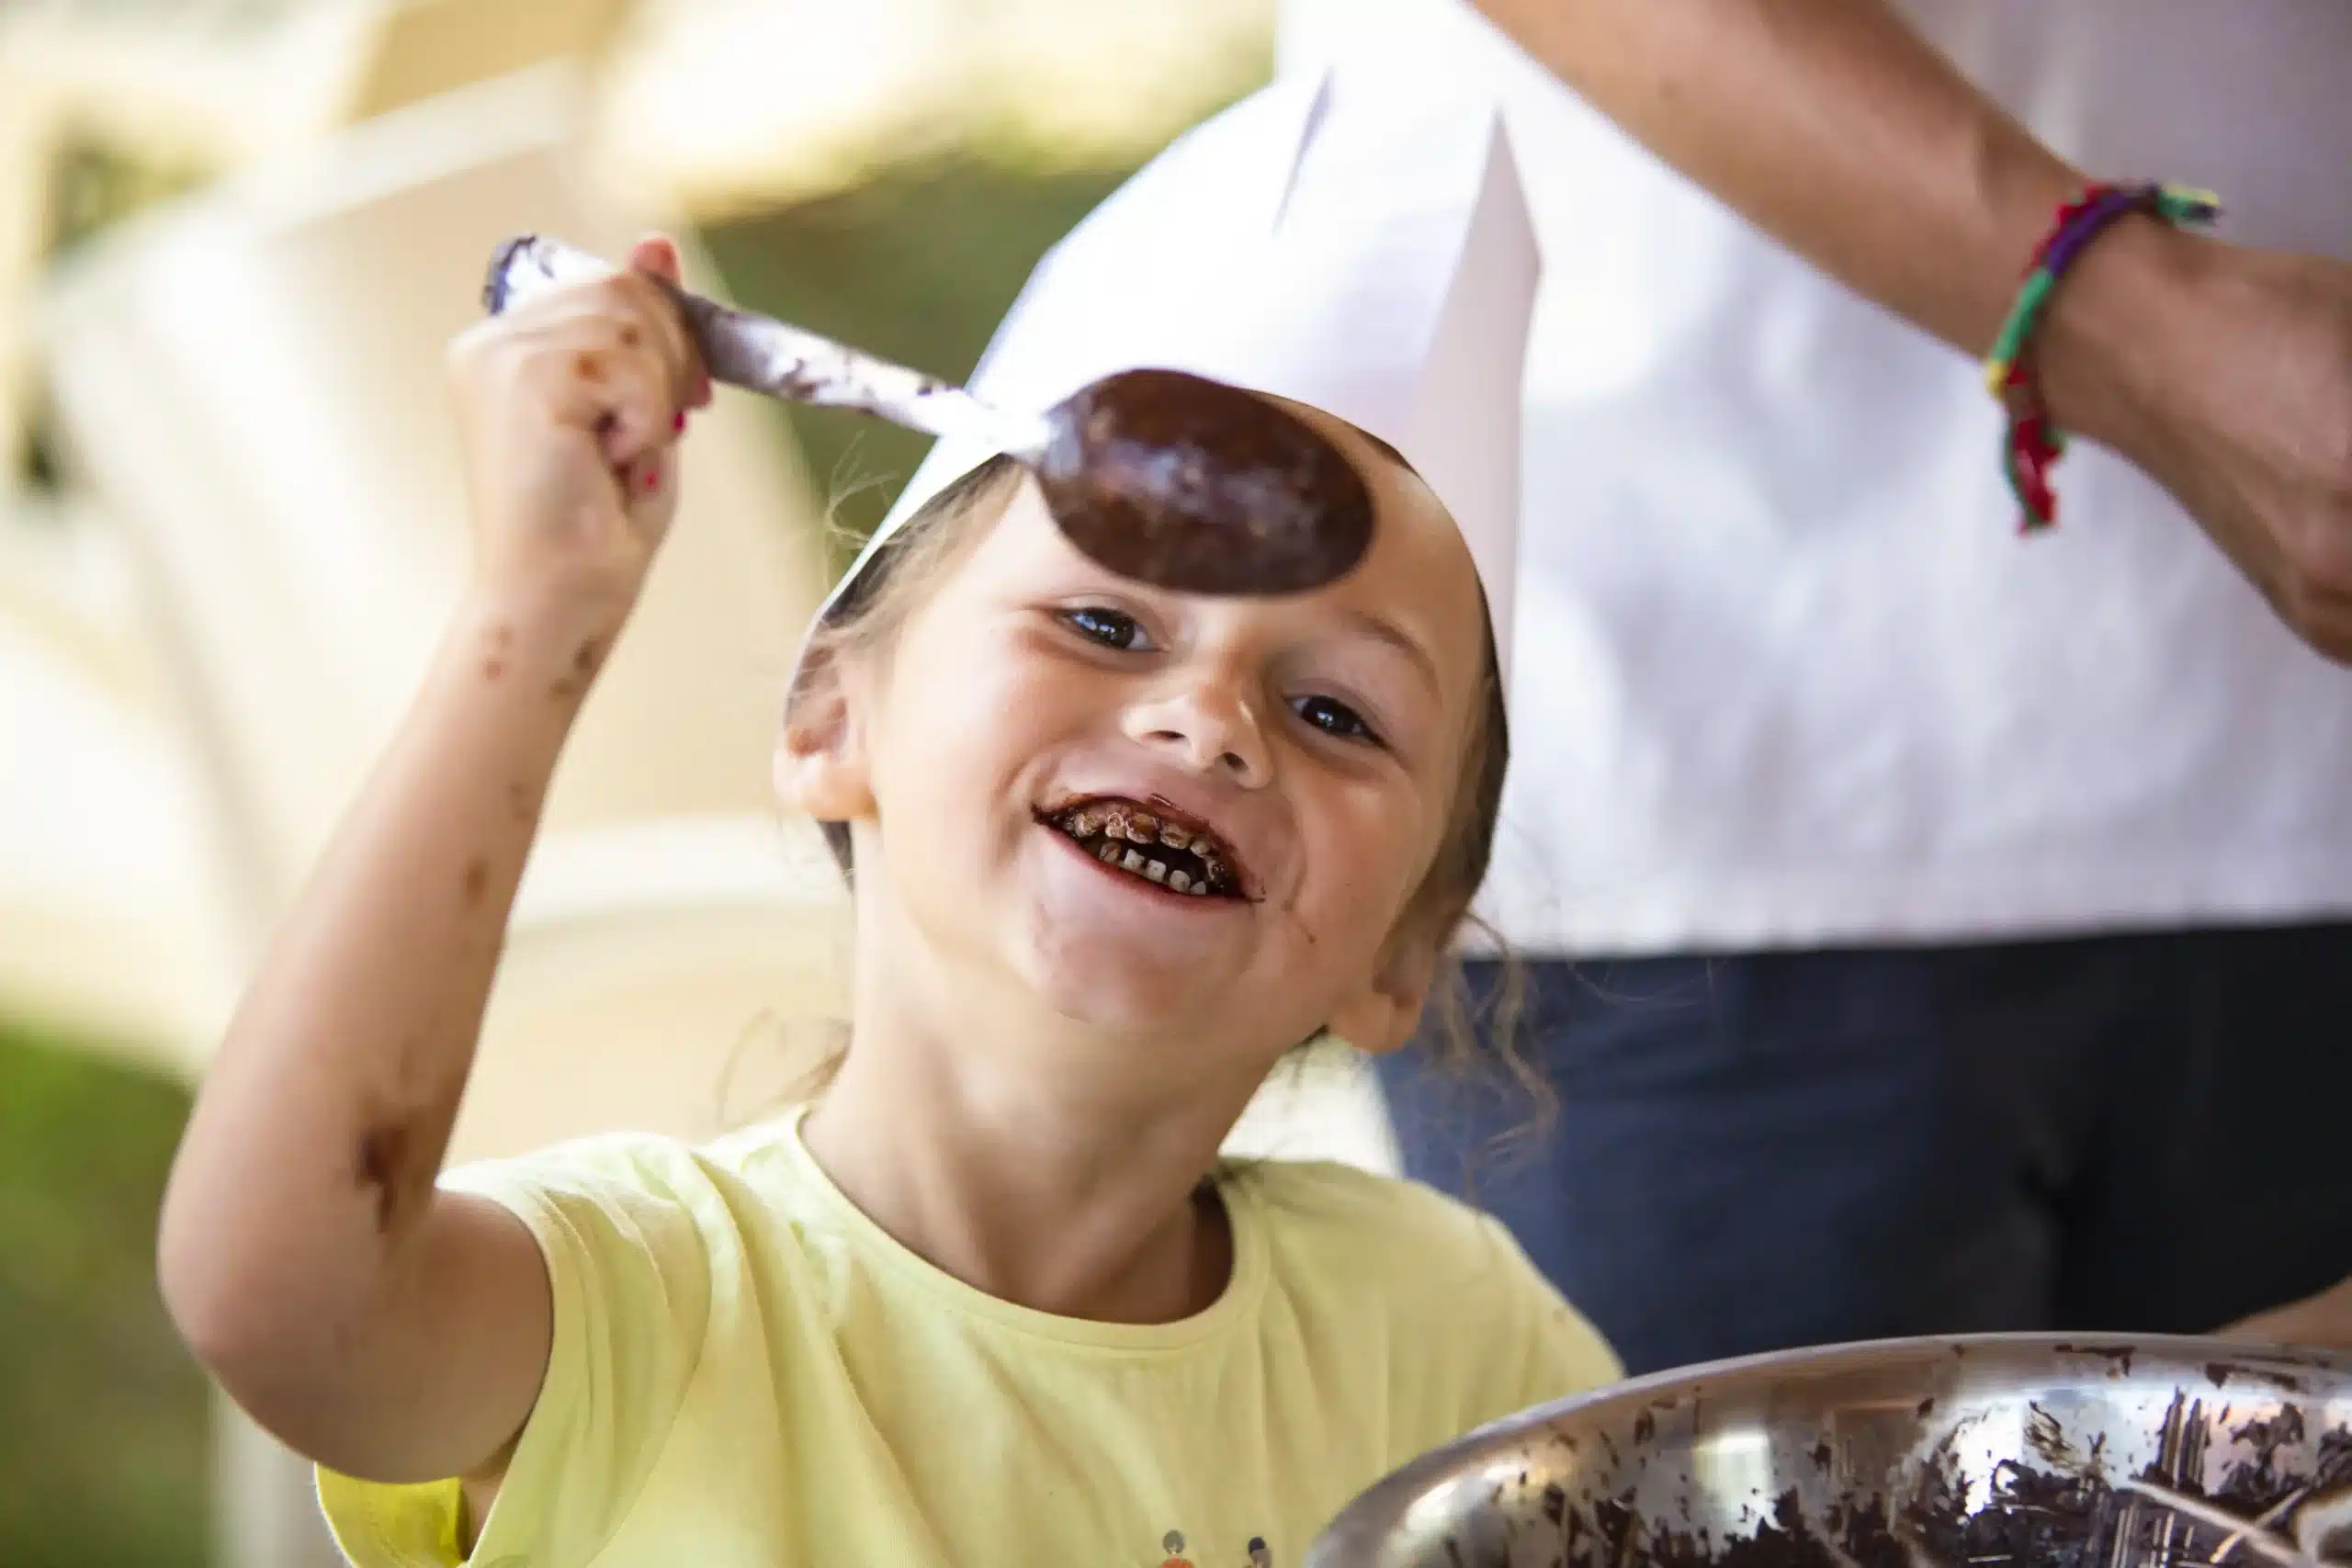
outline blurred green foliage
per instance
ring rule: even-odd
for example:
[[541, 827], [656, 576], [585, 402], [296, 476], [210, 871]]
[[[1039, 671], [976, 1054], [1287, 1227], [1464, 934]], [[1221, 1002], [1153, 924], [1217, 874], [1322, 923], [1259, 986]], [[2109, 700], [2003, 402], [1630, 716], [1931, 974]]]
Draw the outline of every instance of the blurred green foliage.
[[197, 1568], [208, 1560], [207, 1404], [203, 1377], [175, 1338], [154, 1286], [153, 1241], [157, 1211], [173, 1148], [190, 1103], [184, 1089], [105, 1055], [0, 1023], [0, 1563], [9, 1568]]
[[[935, 375], [961, 380], [973, 369], [997, 322], [1046, 249], [1125, 177], [1127, 170], [1084, 170], [1035, 175], [976, 159], [948, 159], [903, 169], [854, 191], [707, 232], [703, 238], [739, 302]], [[845, 411], [797, 408], [779, 412], [797, 439], [813, 482], [833, 502], [836, 525], [858, 538], [872, 531], [926, 451], [930, 439]]]

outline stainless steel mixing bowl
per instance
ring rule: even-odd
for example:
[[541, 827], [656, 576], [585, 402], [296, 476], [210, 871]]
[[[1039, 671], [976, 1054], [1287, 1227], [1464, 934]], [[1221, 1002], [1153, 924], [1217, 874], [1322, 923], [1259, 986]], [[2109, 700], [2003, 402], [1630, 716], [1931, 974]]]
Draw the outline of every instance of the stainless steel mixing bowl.
[[[2179, 1568], [2210, 1561], [2227, 1542], [2230, 1563], [2262, 1564], [2253, 1548], [2288, 1551], [2301, 1510], [2317, 1516], [2352, 1478], [2352, 1359], [2174, 1337], [2095, 1343], [2041, 1335], [1894, 1341], [1771, 1355], [1649, 1377], [1523, 1414], [1423, 1457], [1378, 1483], [1346, 1509], [1307, 1552], [1306, 1568]], [[2268, 1513], [2276, 1534], [2235, 1542], [2114, 1483], [2129, 1476], [2164, 1484], [2250, 1519]]]

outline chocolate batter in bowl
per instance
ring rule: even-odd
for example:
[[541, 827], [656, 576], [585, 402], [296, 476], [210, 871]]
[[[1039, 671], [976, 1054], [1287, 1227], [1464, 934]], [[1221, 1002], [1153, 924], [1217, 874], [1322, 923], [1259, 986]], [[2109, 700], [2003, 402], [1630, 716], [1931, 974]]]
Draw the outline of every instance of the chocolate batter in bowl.
[[1351, 1504], [1306, 1555], [1306, 1568], [2134, 1568], [2352, 1562], [2341, 1520], [2352, 1479], [2352, 1359], [2177, 1337], [2096, 1342], [2036, 1335], [1895, 1341], [1775, 1354], [1649, 1377], [1514, 1416], [1412, 1462]]

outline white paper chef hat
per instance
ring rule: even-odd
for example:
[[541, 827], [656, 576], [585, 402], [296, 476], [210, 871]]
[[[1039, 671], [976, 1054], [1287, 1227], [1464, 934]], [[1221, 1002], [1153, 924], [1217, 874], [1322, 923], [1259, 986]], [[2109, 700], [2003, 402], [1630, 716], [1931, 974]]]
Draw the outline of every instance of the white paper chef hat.
[[[1181, 370], [1314, 406], [1351, 422], [1399, 451], [1447, 507], [1465, 538], [1484, 585], [1503, 674], [1508, 681], [1518, 522], [1521, 378], [1540, 257], [1505, 129], [1491, 97], [1453, 96], [1429, 80], [1331, 64], [1273, 84], [1187, 133], [1102, 203], [1042, 260], [1000, 327], [969, 386], [980, 398], [1008, 410], [1043, 411], [1102, 375], [1143, 367]], [[884, 541], [929, 499], [995, 453], [984, 445], [944, 438], [934, 447], [833, 595], [836, 601]]]

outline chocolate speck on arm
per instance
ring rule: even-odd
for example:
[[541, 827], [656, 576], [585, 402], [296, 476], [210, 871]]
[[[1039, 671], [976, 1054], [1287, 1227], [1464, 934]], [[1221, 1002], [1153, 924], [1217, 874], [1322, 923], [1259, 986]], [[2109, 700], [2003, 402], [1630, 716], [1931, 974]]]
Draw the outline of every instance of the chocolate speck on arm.
[[534, 806], [532, 793], [527, 785], [520, 782], [513, 782], [507, 785], [506, 797], [510, 816], [516, 823], [526, 822], [532, 818]]
[[475, 856], [468, 862], [464, 872], [462, 884], [465, 901], [469, 906], [480, 904], [486, 890], [489, 869], [487, 860], [481, 856]]
[[506, 667], [506, 660], [513, 638], [512, 628], [503, 625], [492, 627], [483, 637], [482, 672], [486, 680], [494, 681], [502, 676]]
[[604, 638], [592, 637], [582, 643], [575, 651], [568, 671], [551, 684], [548, 694], [552, 700], [568, 701], [582, 695], [605, 658], [606, 648]]

